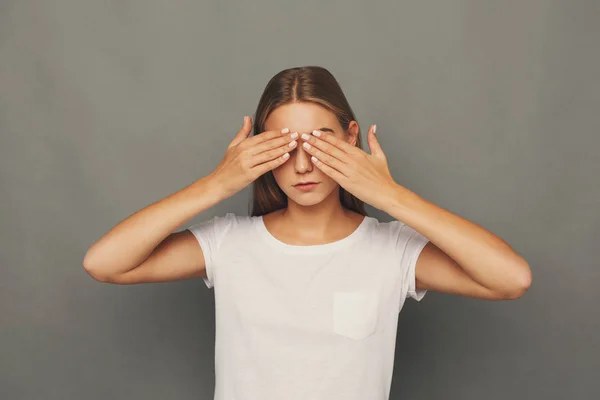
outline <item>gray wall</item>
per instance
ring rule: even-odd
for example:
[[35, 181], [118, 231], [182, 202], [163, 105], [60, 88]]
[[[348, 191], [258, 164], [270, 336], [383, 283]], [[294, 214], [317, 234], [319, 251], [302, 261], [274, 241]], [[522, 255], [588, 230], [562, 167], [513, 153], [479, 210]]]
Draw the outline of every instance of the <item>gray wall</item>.
[[[523, 298], [510, 302], [490, 302], [431, 292], [421, 303], [408, 302], [400, 317], [392, 399], [600, 399], [599, 266], [600, 87], [599, 83], [600, 1], [390, 1], [384, 6], [361, 1], [233, 2], [159, 1], [20, 1], [0, 2], [0, 215], [0, 399], [211, 399], [213, 390], [214, 296], [200, 280], [128, 286], [102, 284], [90, 279], [80, 264], [89, 245], [125, 217], [213, 171], [246, 114], [252, 114], [265, 84], [276, 72], [294, 65], [323, 65], [340, 81], [364, 131], [375, 122], [395, 180], [429, 200], [485, 227], [505, 239], [531, 263], [534, 284]], [[195, 222], [224, 212], [248, 213], [248, 188], [190, 221]], [[370, 214], [386, 221], [391, 217], [369, 207]]]

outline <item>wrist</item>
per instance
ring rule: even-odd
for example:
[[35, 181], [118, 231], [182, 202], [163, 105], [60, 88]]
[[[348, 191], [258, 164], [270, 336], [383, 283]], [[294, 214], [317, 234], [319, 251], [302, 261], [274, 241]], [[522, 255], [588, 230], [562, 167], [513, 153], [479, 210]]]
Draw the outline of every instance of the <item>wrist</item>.
[[199, 179], [190, 185], [189, 188], [197, 198], [205, 200], [209, 207], [217, 204], [229, 196], [225, 193], [224, 194], [223, 186], [217, 178], [212, 173]]
[[390, 191], [391, 195], [390, 200], [386, 203], [389, 205], [388, 210], [385, 211], [396, 218], [397, 218], [406, 214], [410, 208], [410, 204], [419, 196], [417, 194], [398, 184], [394, 184]]

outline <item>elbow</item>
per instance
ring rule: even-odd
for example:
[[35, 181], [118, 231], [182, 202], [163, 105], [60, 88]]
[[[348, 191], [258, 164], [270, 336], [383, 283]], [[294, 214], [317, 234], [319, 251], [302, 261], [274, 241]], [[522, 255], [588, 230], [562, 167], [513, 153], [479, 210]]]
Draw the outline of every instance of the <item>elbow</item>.
[[106, 273], [106, 270], [92, 260], [88, 252], [83, 261], [82, 265], [85, 272], [95, 280], [99, 282], [108, 283], [112, 283], [113, 280], [111, 279], [109, 274]]
[[515, 279], [511, 286], [511, 288], [506, 294], [506, 299], [510, 300], [514, 300], [518, 299], [524, 295], [530, 287], [532, 282], [532, 274], [528, 264], [526, 262], [520, 267], [521, 271], [515, 274]]

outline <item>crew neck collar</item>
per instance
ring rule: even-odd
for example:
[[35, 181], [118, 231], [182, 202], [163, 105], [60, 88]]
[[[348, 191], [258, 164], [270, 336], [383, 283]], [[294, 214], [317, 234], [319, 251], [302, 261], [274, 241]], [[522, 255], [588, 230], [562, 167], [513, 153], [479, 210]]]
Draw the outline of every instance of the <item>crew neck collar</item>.
[[285, 243], [274, 237], [268, 230], [261, 214], [261, 216], [256, 217], [255, 222], [260, 237], [273, 247], [288, 253], [303, 254], [318, 254], [325, 253], [345, 247], [353, 243], [359, 239], [369, 222], [369, 217], [365, 216], [357, 228], [349, 235], [336, 241], [328, 243], [315, 245], [294, 245]]

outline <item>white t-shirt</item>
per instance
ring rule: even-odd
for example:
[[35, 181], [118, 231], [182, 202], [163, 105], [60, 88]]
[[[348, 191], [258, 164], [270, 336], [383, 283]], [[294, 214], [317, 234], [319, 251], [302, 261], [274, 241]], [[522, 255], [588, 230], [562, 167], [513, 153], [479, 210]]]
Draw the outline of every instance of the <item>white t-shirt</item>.
[[415, 263], [428, 239], [407, 225], [397, 220], [383, 223], [372, 217], [365, 217], [357, 229], [348, 236], [335, 242], [320, 245], [300, 246], [283, 243], [270, 234], [260, 217], [242, 216], [229, 213], [193, 225], [188, 228], [197, 238], [206, 260], [207, 277], [203, 278], [208, 288], [214, 288], [215, 302], [215, 400], [388, 400], [390, 391], [394, 360], [398, 315], [407, 297], [421, 300], [427, 291], [415, 288]]

